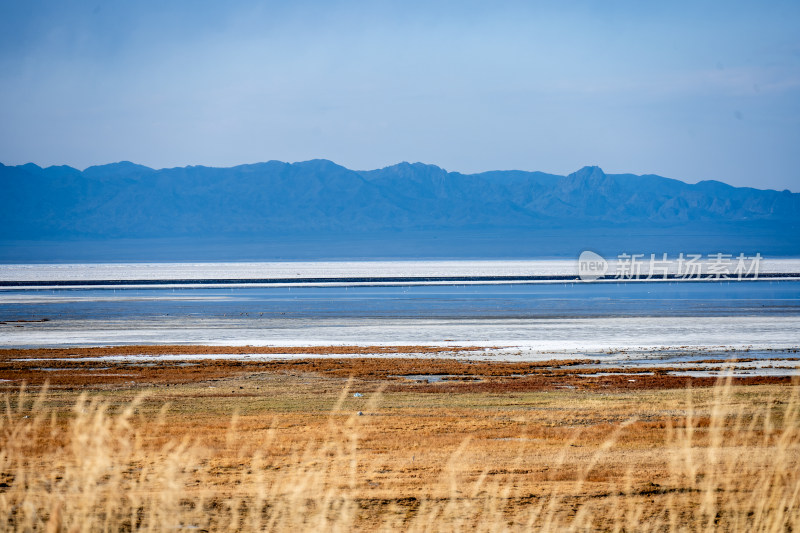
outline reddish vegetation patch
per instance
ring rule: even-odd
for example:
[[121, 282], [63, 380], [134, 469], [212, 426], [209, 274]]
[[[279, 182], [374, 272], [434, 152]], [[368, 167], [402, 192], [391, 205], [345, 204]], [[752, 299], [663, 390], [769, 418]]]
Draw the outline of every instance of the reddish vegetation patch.
[[352, 359], [309, 359], [297, 361], [283, 361], [279, 363], [295, 369], [342, 377], [354, 377], [368, 379], [388, 379], [395, 376], [412, 375], [450, 375], [487, 378], [536, 373], [548, 373], [560, 368], [596, 362], [581, 360], [557, 360], [514, 363], [498, 361], [469, 361], [444, 359], [380, 358], [354, 358]]
[[[694, 377], [660, 374], [635, 376], [627, 375], [599, 376], [582, 376], [575, 374], [563, 374], [559, 373], [536, 376], [526, 376], [514, 379], [506, 379], [486, 380], [478, 382], [462, 382], [444, 381], [436, 383], [416, 383], [412, 385], [392, 385], [386, 389], [390, 391], [407, 390], [425, 393], [451, 393], [514, 392], [565, 389], [608, 391], [651, 389], [674, 389], [690, 387], [711, 387], [718, 383], [718, 377]], [[792, 384], [792, 378], [788, 376], [749, 376], [733, 378], [731, 384], [738, 385]]]
[[149, 355], [151, 356], [166, 355], [209, 354], [307, 354], [312, 355], [335, 354], [378, 354], [439, 353], [483, 351], [485, 347], [465, 346], [421, 346], [417, 345], [399, 346], [320, 346], [314, 347], [214, 346], [190, 345], [132, 345], [128, 346], [118, 346], [75, 348], [0, 349], [0, 361], [21, 358], [75, 358], [109, 356]]
[[[745, 363], [750, 362], [759, 361], [759, 359], [753, 358], [732, 358], [728, 359], [708, 359], [696, 361], [693, 361], [698, 364], [724, 364]], [[800, 361], [800, 357], [787, 357], [785, 358], [781, 358], [780, 361]]]
[[[430, 393], [501, 392], [564, 389], [599, 390], [658, 389], [712, 386], [718, 378], [669, 375], [670, 368], [648, 368], [646, 375], [626, 368], [585, 368], [586, 364], [595, 364], [599, 361], [563, 360], [520, 362], [468, 361], [436, 358], [370, 357], [348, 358], [313, 358], [267, 361], [228, 360], [120, 362], [74, 360], [78, 357], [215, 353], [236, 354], [329, 354], [382, 353], [387, 354], [461, 352], [477, 350], [473, 347], [438, 347], [416, 346], [394, 347], [319, 347], [305, 348], [265, 347], [130, 346], [122, 347], [13, 350], [0, 350], [0, 379], [8, 380], [4, 387], [17, 387], [22, 381], [35, 385], [48, 381], [57, 388], [111, 387], [124, 388], [135, 386], [180, 384], [239, 377], [263, 373], [300, 374], [337, 378], [353, 378], [372, 382], [376, 387], [387, 381], [389, 391], [412, 391]], [[733, 379], [736, 384], [791, 383], [790, 377], [752, 376]], [[404, 378], [409, 375], [445, 377], [438, 383], [427, 383]]]

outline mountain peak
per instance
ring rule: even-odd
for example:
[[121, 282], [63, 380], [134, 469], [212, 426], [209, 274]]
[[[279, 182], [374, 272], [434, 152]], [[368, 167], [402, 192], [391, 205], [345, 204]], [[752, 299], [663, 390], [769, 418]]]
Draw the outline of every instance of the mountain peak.
[[560, 189], [564, 194], [585, 196], [591, 194], [608, 194], [615, 190], [617, 186], [616, 181], [613, 177], [606, 175], [599, 166], [586, 166], [562, 179]]
[[90, 166], [83, 171], [84, 175], [100, 177], [109, 176], [123, 176], [127, 177], [133, 175], [138, 175], [155, 172], [152, 168], [126, 161], [119, 162], [102, 165]]
[[594, 179], [601, 179], [607, 176], [602, 169], [598, 166], [584, 166], [579, 170], [567, 176], [569, 178]]
[[379, 170], [397, 170], [401, 171], [422, 170], [438, 172], [447, 172], [446, 170], [436, 165], [419, 162], [409, 163], [411, 162], [404, 161], [383, 168]]
[[347, 168], [327, 159], [313, 159], [305, 161], [292, 163], [291, 165], [297, 168], [309, 170], [314, 172], [349, 171]]

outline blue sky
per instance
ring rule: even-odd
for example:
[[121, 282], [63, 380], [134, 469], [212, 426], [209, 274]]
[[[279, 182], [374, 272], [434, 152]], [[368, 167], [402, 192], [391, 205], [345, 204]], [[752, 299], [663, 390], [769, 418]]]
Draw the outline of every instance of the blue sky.
[[709, 178], [758, 188], [800, 189], [800, 2], [573, 2], [320, 2], [180, 1], [170, 2], [36, 1], [0, 3], [0, 162], [7, 163], [68, 164], [79, 168], [126, 159], [157, 168], [195, 164], [223, 166], [277, 159], [291, 162], [323, 157], [355, 169], [377, 168], [403, 161], [421, 161], [464, 173], [500, 169], [540, 170], [564, 175], [586, 165], [600, 165], [607, 172], [654, 173], [691, 182]]

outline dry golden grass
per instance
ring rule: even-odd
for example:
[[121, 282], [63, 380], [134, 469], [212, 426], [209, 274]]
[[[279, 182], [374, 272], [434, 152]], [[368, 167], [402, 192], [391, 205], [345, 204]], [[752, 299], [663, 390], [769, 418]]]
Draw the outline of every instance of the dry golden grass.
[[[8, 394], [0, 422], [0, 530], [96, 531], [192, 529], [207, 530], [293, 530], [310, 531], [367, 530], [445, 531], [462, 530], [605, 530], [612, 531], [681, 530], [796, 531], [800, 528], [800, 431], [800, 385], [733, 386], [730, 382], [704, 389], [598, 392], [569, 390], [508, 393], [467, 392], [456, 394], [374, 391], [375, 383], [309, 375], [271, 374], [155, 389], [141, 396], [129, 391], [96, 391], [90, 394], [43, 390]], [[360, 399], [351, 393], [366, 390]]]

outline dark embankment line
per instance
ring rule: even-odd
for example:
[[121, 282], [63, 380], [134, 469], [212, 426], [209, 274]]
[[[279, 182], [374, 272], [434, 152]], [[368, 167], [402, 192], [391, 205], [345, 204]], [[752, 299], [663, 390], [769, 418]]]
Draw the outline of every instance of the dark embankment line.
[[[471, 283], [492, 282], [518, 283], [525, 282], [581, 282], [580, 278], [574, 275], [533, 275], [531, 276], [415, 276], [369, 277], [305, 278], [250, 278], [246, 279], [226, 278], [204, 279], [143, 279], [121, 280], [0, 280], [0, 287], [34, 288], [39, 287], [103, 287], [193, 285], [272, 285], [295, 284], [356, 284], [385, 283], [408, 284], [432, 282], [445, 283], [467, 282]], [[752, 274], [739, 277], [719, 277], [712, 275], [695, 276], [687, 279], [674, 274], [646, 279], [642, 277], [633, 279], [619, 278], [612, 276], [604, 276], [595, 281], [637, 282], [654, 281], [712, 281], [785, 280], [800, 279], [800, 273], [761, 273], [756, 276]]]
[[152, 285], [218, 285], [241, 284], [316, 284], [339, 283], [410, 283], [433, 282], [488, 282], [505, 281], [509, 282], [520, 281], [578, 281], [577, 276], [570, 275], [562, 276], [427, 276], [365, 277], [309, 278], [261, 278], [235, 279], [179, 279], [109, 280], [72, 280], [0, 281], [0, 286], [101, 286]]

